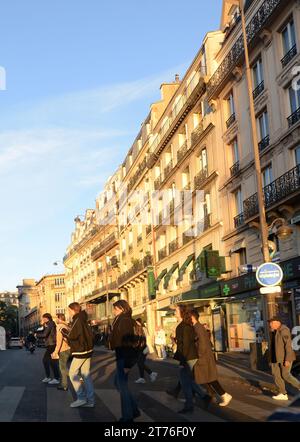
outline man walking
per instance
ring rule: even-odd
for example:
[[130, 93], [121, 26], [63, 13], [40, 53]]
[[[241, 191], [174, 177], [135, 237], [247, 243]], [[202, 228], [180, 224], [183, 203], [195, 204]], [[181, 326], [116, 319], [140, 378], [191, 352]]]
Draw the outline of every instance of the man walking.
[[295, 354], [292, 348], [291, 334], [289, 328], [282, 323], [280, 317], [274, 317], [269, 320], [271, 335], [270, 361], [275, 383], [279, 390], [279, 394], [273, 397], [273, 399], [278, 400], [287, 401], [288, 397], [285, 385], [286, 382], [290, 384], [300, 391], [300, 382], [296, 378], [292, 376], [291, 371], [292, 365], [296, 358]]
[[[47, 383], [51, 385], [57, 385], [60, 383], [59, 379], [60, 377], [58, 364], [58, 360], [51, 357], [54, 351], [56, 346], [56, 325], [49, 313], [45, 313], [42, 317], [43, 325], [44, 329], [42, 332], [38, 332], [38, 336], [45, 339], [45, 343], [46, 349], [43, 359], [43, 363], [45, 370], [46, 377], [42, 381], [43, 383]], [[54, 377], [53, 380], [50, 376], [50, 366], [53, 372]]]
[[[81, 310], [80, 303], [74, 302], [69, 305], [69, 311], [72, 318], [73, 318], [71, 328], [67, 335], [67, 339], [71, 349], [71, 353], [73, 357], [69, 372], [69, 377], [77, 396], [77, 400], [70, 404], [70, 408], [83, 407], [93, 408], [95, 403], [94, 394], [94, 389], [92, 379], [90, 375], [90, 371], [91, 359], [93, 351], [93, 334], [88, 322], [88, 317], [86, 312]], [[83, 383], [80, 380], [82, 377]]]

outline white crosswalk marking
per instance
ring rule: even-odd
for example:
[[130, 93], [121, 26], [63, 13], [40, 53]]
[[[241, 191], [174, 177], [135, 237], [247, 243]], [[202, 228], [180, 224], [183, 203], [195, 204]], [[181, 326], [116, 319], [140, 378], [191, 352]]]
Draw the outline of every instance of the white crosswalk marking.
[[233, 398], [229, 405], [226, 407], [228, 408], [250, 417], [257, 420], [265, 420], [272, 412], [272, 411], [255, 406], [246, 402], [242, 402], [234, 398]]
[[[143, 391], [143, 393], [147, 395], [161, 404], [165, 406], [175, 413], [177, 413], [180, 408], [183, 408], [182, 404], [172, 398], [166, 393], [163, 391]], [[191, 414], [184, 414], [184, 418], [192, 422], [224, 422], [224, 420], [206, 411], [199, 408], [195, 408], [194, 412]]]
[[[119, 393], [115, 390], [96, 389], [95, 392], [97, 395], [113, 415], [114, 415], [117, 421], [121, 418], [121, 410], [120, 397]], [[140, 410], [141, 412], [141, 417], [140, 417], [134, 420], [137, 422], [153, 422], [153, 421], [147, 414]]]
[[68, 422], [81, 421], [78, 409], [70, 408], [70, 405], [74, 400], [70, 392], [61, 391], [56, 388], [52, 387], [47, 387], [47, 422]]
[[14, 414], [23, 395], [25, 387], [4, 387], [0, 392], [0, 411], [1, 409], [0, 418], [0, 422], [10, 422], [13, 418]]
[[280, 407], [287, 405], [285, 406], [289, 406], [292, 401], [277, 401], [273, 399], [272, 398], [272, 397], [261, 394], [262, 395], [249, 395], [245, 396], [247, 397], [261, 401], [266, 402], [273, 405], [275, 407], [281, 406]]

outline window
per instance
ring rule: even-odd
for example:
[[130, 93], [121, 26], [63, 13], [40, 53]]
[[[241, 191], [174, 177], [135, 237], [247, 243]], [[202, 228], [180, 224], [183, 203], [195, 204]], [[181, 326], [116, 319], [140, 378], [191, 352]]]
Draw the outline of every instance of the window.
[[229, 117], [233, 115], [234, 113], [235, 115], [235, 111], [234, 100], [233, 93], [232, 91], [227, 99], [228, 116]]
[[300, 146], [296, 148], [295, 151], [295, 155], [296, 165], [300, 165]]
[[238, 264], [239, 266], [246, 265], [247, 263], [247, 257], [246, 248], [241, 248], [238, 252]]
[[273, 176], [272, 165], [269, 166], [263, 170], [262, 175], [263, 187], [267, 186], [273, 182], [274, 180]]
[[236, 138], [231, 145], [232, 149], [232, 154], [233, 162], [234, 164], [238, 162], [239, 161], [239, 157], [238, 142]]
[[207, 151], [205, 147], [201, 152], [199, 156], [199, 160], [200, 170], [208, 169], [207, 168]]
[[291, 114], [294, 114], [300, 107], [300, 89], [296, 90], [291, 86], [290, 86], [289, 90], [290, 106], [291, 110]]
[[295, 28], [293, 18], [285, 27], [282, 32], [283, 48], [283, 54], [285, 55], [296, 45], [296, 41]]
[[59, 293], [55, 293], [55, 302], [58, 302], [56, 303], [60, 302], [61, 298], [61, 294]]
[[256, 88], [262, 83], [264, 79], [263, 74], [263, 69], [262, 60], [263, 59], [259, 58], [253, 67], [253, 80], [254, 88]]
[[56, 314], [65, 314], [65, 309], [60, 308], [56, 308]]
[[260, 139], [259, 145], [260, 151], [261, 151], [269, 145], [270, 138], [269, 135], [269, 126], [268, 113], [269, 112], [265, 111], [258, 117], [257, 122], [258, 128], [258, 132]]
[[241, 189], [239, 189], [235, 192], [234, 197], [235, 195], [235, 202], [236, 214], [240, 215], [243, 211], [243, 202], [242, 193]]

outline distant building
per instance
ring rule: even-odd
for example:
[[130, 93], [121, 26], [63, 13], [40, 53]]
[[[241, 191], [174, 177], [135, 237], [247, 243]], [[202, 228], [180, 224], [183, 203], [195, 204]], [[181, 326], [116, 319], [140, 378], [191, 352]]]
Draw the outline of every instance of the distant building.
[[16, 292], [11, 292], [5, 291], [7, 292], [1, 292], [0, 295], [0, 302], [3, 302], [7, 304], [8, 305], [13, 305], [18, 306], [19, 304], [18, 297], [18, 293]]

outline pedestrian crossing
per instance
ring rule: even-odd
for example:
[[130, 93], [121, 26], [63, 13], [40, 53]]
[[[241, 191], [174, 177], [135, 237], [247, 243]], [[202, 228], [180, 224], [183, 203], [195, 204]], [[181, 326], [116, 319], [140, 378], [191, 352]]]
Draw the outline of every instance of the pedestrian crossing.
[[[0, 422], [20, 421], [16, 410], [21, 409], [28, 413], [28, 420], [35, 421], [44, 420], [48, 422], [76, 422], [85, 421], [114, 422], [119, 420], [121, 416], [120, 396], [114, 388], [95, 388], [96, 405], [94, 409], [76, 409], [70, 408], [70, 404], [74, 399], [71, 391], [65, 392], [59, 391], [55, 388], [46, 386], [43, 393], [45, 397], [45, 413], [37, 413], [44, 401], [39, 397], [40, 404], [35, 403], [32, 397], [32, 411], [28, 399], [28, 393], [26, 402], [26, 386], [5, 386], [0, 389]], [[141, 415], [135, 422], [210, 422], [243, 421], [266, 421], [271, 414], [278, 408], [288, 406], [290, 402], [284, 403], [276, 403], [269, 397], [262, 394], [258, 395], [245, 394], [242, 398], [234, 398], [228, 406], [222, 409], [215, 404], [211, 405], [207, 411], [195, 405], [194, 413], [181, 415], [177, 412], [183, 408], [182, 400], [178, 400], [168, 395], [165, 391], [152, 389], [145, 385], [136, 394]], [[26, 415], [21, 419], [26, 421]]]

